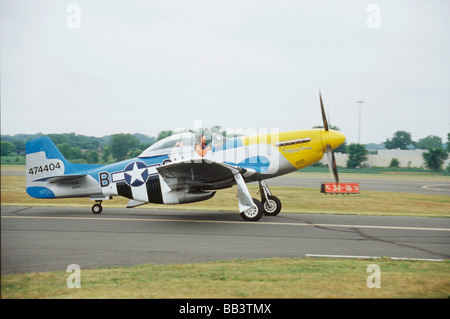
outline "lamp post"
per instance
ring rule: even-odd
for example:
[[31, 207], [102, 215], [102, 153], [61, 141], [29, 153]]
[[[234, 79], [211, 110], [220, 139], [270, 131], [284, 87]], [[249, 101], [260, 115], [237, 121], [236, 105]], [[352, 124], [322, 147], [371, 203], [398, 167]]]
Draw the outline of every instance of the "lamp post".
[[363, 102], [364, 104], [364, 101], [357, 101], [356, 103], [360, 104], [359, 105], [359, 117], [358, 134], [358, 144], [361, 144], [361, 106]]

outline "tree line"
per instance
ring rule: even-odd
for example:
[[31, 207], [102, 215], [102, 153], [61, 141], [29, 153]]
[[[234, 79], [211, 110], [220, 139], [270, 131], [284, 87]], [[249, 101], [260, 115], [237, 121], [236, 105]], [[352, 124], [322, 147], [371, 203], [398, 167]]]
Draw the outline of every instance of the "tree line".
[[[387, 149], [423, 149], [428, 151], [422, 153], [426, 167], [432, 171], [437, 172], [441, 170], [444, 162], [448, 157], [448, 152], [450, 152], [450, 133], [447, 134], [447, 143], [445, 145], [440, 137], [432, 135], [430, 135], [417, 141], [413, 141], [409, 132], [403, 131], [396, 131], [391, 139], [387, 139], [384, 144]], [[450, 173], [450, 164], [447, 169]], [[390, 165], [393, 165], [392, 161]]]
[[[143, 150], [154, 143], [156, 139], [143, 134], [117, 134], [105, 136], [100, 138], [81, 135], [73, 133], [65, 133], [63, 134], [51, 134], [45, 135], [52, 139], [52, 140], [64, 156], [70, 161], [76, 163], [103, 164], [108, 164], [117, 161], [125, 160], [125, 158], [139, 155]], [[41, 133], [32, 135], [21, 134], [12, 136], [6, 135], [2, 135], [1, 140], [1, 156], [25, 156], [25, 142], [30, 139], [45, 136]]]
[[[411, 133], [404, 131], [396, 131], [391, 139], [387, 138], [385, 142], [381, 144], [381, 148], [406, 150], [411, 149], [422, 149], [427, 151], [423, 153], [424, 164], [428, 169], [434, 172], [438, 172], [442, 170], [443, 164], [448, 157], [448, 152], [450, 152], [450, 133], [447, 134], [447, 143], [443, 144], [442, 140], [439, 136], [430, 135], [417, 141], [412, 141]], [[334, 151], [337, 152], [348, 154], [347, 168], [358, 168], [362, 167], [368, 158], [369, 151], [366, 146], [366, 145], [354, 143], [347, 145], [345, 141], [344, 143]], [[390, 168], [399, 168], [399, 161], [394, 157], [390, 164]], [[331, 125], [330, 129], [341, 131], [338, 127]], [[446, 169], [450, 174], [450, 164]], [[315, 126], [312, 128], [323, 128], [323, 126]]]
[[[54, 134], [48, 134], [64, 156], [70, 161], [76, 163], [107, 164], [138, 156], [141, 152], [154, 143], [176, 132], [169, 130], [160, 132], [155, 138], [142, 134], [117, 134], [105, 136], [100, 138], [80, 135], [74, 133]], [[398, 131], [384, 142], [384, 147], [388, 149], [423, 149], [427, 150], [423, 155], [427, 168], [433, 171], [441, 171], [443, 163], [447, 158], [450, 147], [450, 132], [447, 137], [447, 145], [443, 144], [440, 137], [431, 135], [413, 142], [410, 132]], [[40, 133], [35, 135], [20, 134], [12, 136], [6, 135], [1, 135], [1, 156], [15, 157], [17, 158], [25, 156], [25, 142], [30, 139], [45, 136]], [[347, 164], [347, 168], [357, 168], [362, 166], [367, 159], [368, 151], [365, 145], [355, 143], [348, 145], [344, 143], [334, 152], [348, 153], [349, 157]], [[210, 128], [203, 129], [225, 135], [227, 133], [221, 130], [220, 126], [215, 125]], [[390, 166], [395, 168], [399, 164], [393, 161]], [[332, 129], [339, 130], [339, 128], [332, 125]]]
[[[417, 141], [413, 141], [409, 132], [403, 131], [396, 131], [391, 139], [388, 138], [384, 143], [384, 147], [388, 149], [399, 149], [403, 150], [414, 149], [422, 149], [427, 151], [422, 154], [426, 167], [433, 172], [438, 172], [442, 170], [443, 164], [448, 157], [448, 152], [450, 152], [450, 133], [447, 134], [447, 143], [443, 145], [441, 137], [430, 135]], [[347, 164], [347, 168], [356, 168], [361, 166], [367, 159], [368, 152], [367, 148], [360, 144], [351, 144], [347, 149], [349, 156]], [[393, 157], [389, 167], [395, 168], [399, 168], [399, 161]], [[446, 169], [450, 173], [450, 164]]]
[[[162, 139], [178, 132], [179, 131], [165, 130], [159, 132], [156, 137], [152, 137], [142, 134], [137, 133], [133, 134], [124, 134], [124, 133], [105, 136], [100, 138], [76, 134], [74, 133], [50, 134], [44, 135], [49, 137], [55, 144], [68, 161], [75, 163], [102, 164], [107, 164], [138, 156], [143, 151], [154, 143]], [[33, 134], [1, 135], [1, 156], [16, 157], [21, 156], [25, 156], [25, 144], [27, 140], [44, 136], [43, 133]], [[203, 128], [199, 130], [226, 135], [226, 131], [221, 130], [221, 126], [215, 125], [209, 128]]]
[[[387, 138], [383, 145], [388, 149], [400, 149], [404, 150], [409, 149], [422, 149], [426, 150], [438, 148], [445, 148], [442, 139], [438, 136], [430, 135], [421, 139], [417, 141], [412, 141], [411, 133], [404, 131], [396, 131], [391, 139]], [[448, 133], [447, 138], [448, 139], [446, 147], [449, 152], [450, 150], [450, 133]]]

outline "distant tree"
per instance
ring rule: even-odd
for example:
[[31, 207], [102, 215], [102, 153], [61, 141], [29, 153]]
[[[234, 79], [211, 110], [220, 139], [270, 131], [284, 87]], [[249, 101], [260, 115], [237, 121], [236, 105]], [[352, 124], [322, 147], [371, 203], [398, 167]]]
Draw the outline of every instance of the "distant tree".
[[173, 131], [171, 130], [167, 130], [169, 131], [160, 131], [157, 137], [156, 141], [162, 140], [162, 139], [167, 137], [173, 135]]
[[393, 168], [399, 168], [399, 166], [400, 164], [398, 159], [396, 158], [392, 158], [391, 163], [390, 161], [390, 166], [388, 167]]
[[441, 148], [433, 148], [428, 151], [429, 152], [424, 152], [422, 155], [424, 159], [425, 163], [425, 166], [429, 169], [434, 172], [437, 172], [442, 170], [442, 165], [447, 158], [448, 154], [447, 151]]
[[411, 137], [411, 134], [405, 131], [399, 131], [395, 132], [393, 137], [392, 140], [388, 139], [387, 139], [385, 143], [385, 147], [388, 149], [408, 149], [408, 145], [409, 146], [413, 144]]
[[61, 152], [67, 160], [72, 161], [80, 159], [84, 159], [84, 157], [81, 151], [81, 147], [75, 146], [73, 147], [69, 142], [65, 142], [61, 144], [57, 144], [57, 147]]
[[217, 125], [213, 125], [209, 130], [212, 132], [210, 133], [222, 134], [221, 126]]
[[419, 140], [416, 144], [416, 148], [419, 149], [423, 149], [428, 150], [432, 148], [441, 148], [442, 146], [442, 140], [441, 138], [437, 136], [430, 135], [426, 137]]
[[143, 146], [142, 143], [139, 147], [133, 150], [129, 153], [129, 157], [138, 157], [143, 151], [145, 149], [141, 147]]
[[102, 157], [102, 162], [104, 163], [108, 163], [113, 161], [111, 155], [111, 150], [109, 146], [107, 146], [103, 148]]
[[15, 151], [17, 154], [18, 155], [25, 155], [25, 142], [22, 140], [15, 140], [12, 142], [15, 146]]
[[338, 147], [339, 148], [334, 149], [334, 152], [341, 153], [345, 154], [348, 153], [347, 148], [348, 148], [346, 144], [346, 141], [343, 141], [345, 142]]
[[57, 144], [56, 145], [57, 147], [66, 159], [71, 159], [72, 157], [72, 149], [70, 144], [66, 142], [65, 143]]
[[100, 145], [100, 139], [98, 138], [81, 135], [77, 135], [74, 133], [64, 133], [62, 134], [50, 134], [48, 135], [56, 145], [65, 143], [69, 143], [73, 147], [77, 146], [81, 149], [86, 149], [90, 150], [93, 149], [97, 149]]
[[16, 147], [13, 143], [5, 141], [2, 141], [1, 144], [1, 156], [7, 156], [16, 151]]
[[449, 151], [450, 153], [450, 133], [448, 133], [447, 138], [447, 151]]
[[137, 137], [130, 134], [114, 134], [110, 144], [110, 148], [111, 154], [116, 160], [120, 161], [125, 160], [129, 152], [139, 147], [140, 143]]
[[99, 157], [98, 152], [94, 150], [89, 150], [85, 155], [85, 156], [87, 163], [91, 164], [95, 164], [99, 162]]
[[351, 144], [347, 147], [348, 155], [349, 153], [349, 158], [347, 162], [347, 167], [350, 168], [354, 168], [361, 167], [362, 163], [367, 160], [367, 156], [368, 152], [364, 145], [360, 144]]
[[146, 135], [138, 133], [135, 133], [134, 136], [137, 137], [141, 144], [146, 145], [150, 145], [154, 143], [156, 139], [154, 138], [156, 137], [150, 137]]

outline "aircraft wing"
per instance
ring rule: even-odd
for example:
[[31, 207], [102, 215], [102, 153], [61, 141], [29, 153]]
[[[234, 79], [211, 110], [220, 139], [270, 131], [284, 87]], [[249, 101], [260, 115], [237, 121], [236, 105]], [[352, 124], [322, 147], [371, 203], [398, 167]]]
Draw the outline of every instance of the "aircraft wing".
[[223, 163], [202, 159], [191, 159], [172, 163], [156, 168], [161, 176], [163, 177], [171, 190], [184, 188], [187, 186], [193, 188], [198, 188], [208, 190], [217, 189], [226, 187], [230, 187], [235, 184], [235, 174], [239, 173], [243, 174], [246, 170], [242, 168]]
[[204, 190], [214, 190], [233, 186], [237, 184], [237, 188], [239, 203], [239, 211], [242, 212], [256, 208], [248, 189], [242, 176], [247, 170], [238, 166], [202, 159], [191, 159], [172, 163], [156, 168], [163, 179], [172, 192], [186, 187]]

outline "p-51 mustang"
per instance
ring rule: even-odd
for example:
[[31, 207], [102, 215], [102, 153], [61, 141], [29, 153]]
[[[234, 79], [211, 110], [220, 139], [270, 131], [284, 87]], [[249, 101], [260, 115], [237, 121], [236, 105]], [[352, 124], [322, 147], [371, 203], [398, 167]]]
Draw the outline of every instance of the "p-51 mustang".
[[[257, 221], [264, 215], [275, 216], [281, 211], [281, 201], [271, 193], [264, 180], [286, 174], [310, 165], [322, 159], [326, 152], [337, 183], [338, 177], [333, 150], [345, 142], [345, 136], [338, 131], [330, 130], [325, 114], [321, 95], [319, 95], [324, 128], [271, 133], [253, 136], [229, 138], [216, 134], [212, 135], [212, 145], [206, 148], [194, 133], [182, 133], [171, 136], [157, 142], [142, 152], [138, 157], [108, 165], [80, 164], [68, 162], [54, 144], [47, 136], [31, 140], [26, 143], [26, 190], [29, 195], [36, 198], [55, 198], [88, 197], [96, 202], [92, 207], [93, 213], [102, 213], [102, 200], [111, 199], [115, 196], [121, 196], [131, 199], [126, 206], [130, 208], [149, 203], [168, 204], [177, 204], [197, 202], [212, 198], [216, 191], [237, 185], [237, 191], [240, 215], [244, 220]], [[245, 183], [259, 181], [261, 201], [252, 197]]]

